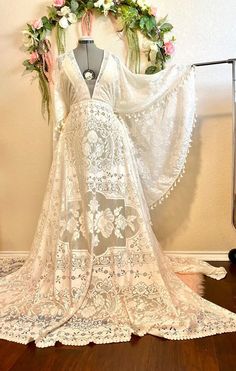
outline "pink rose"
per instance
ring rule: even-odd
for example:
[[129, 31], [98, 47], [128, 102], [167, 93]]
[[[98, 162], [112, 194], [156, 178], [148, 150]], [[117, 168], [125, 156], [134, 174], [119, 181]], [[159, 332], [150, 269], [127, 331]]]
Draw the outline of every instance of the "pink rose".
[[37, 19], [32, 22], [32, 26], [36, 29], [39, 29], [44, 26], [43, 25], [41, 18], [40, 18], [38, 19]]
[[65, 0], [54, 0], [53, 3], [54, 6], [57, 7], [61, 7], [65, 4]]
[[152, 5], [150, 9], [151, 15], [153, 15], [155, 18], [157, 15], [157, 7], [153, 6]]
[[38, 60], [39, 56], [36, 50], [35, 52], [33, 52], [30, 54], [29, 63], [33, 64]]
[[164, 44], [165, 53], [168, 55], [174, 54], [173, 53], [175, 50], [173, 43], [170, 41], [166, 42]]

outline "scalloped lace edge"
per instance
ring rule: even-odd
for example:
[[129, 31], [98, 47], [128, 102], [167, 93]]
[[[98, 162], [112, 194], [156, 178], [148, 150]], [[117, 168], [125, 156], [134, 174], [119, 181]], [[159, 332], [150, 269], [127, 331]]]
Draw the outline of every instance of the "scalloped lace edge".
[[[189, 138], [187, 151], [183, 162], [180, 171], [175, 178], [175, 179], [164, 194], [157, 200], [147, 206], [151, 209], [155, 209], [155, 207], [159, 204], [163, 203], [164, 200], [169, 197], [170, 194], [181, 180], [184, 174], [186, 169], [186, 165], [189, 155], [192, 140], [194, 129], [196, 125], [197, 121], [197, 103], [198, 99], [199, 98], [195, 97], [194, 106], [194, 116], [192, 124], [190, 136]], [[179, 87], [182, 87], [184, 84], [188, 79], [193, 69], [193, 70], [195, 74], [195, 68], [193, 65], [190, 70], [185, 74], [181, 80], [179, 85], [178, 86], [173, 88], [161, 101], [158, 105], [160, 104], [160, 105], [167, 100], [174, 94], [178, 91]]]
[[[130, 342], [132, 334], [137, 336], [142, 337], [146, 335], [151, 335], [161, 338], [159, 339], [176, 340], [188, 340], [206, 337], [206, 336], [219, 335], [219, 334], [236, 332], [236, 328], [227, 328], [220, 330], [219, 329], [210, 331], [206, 331], [202, 333], [183, 336], [177, 335], [161, 335], [158, 329], [154, 329], [153, 332], [151, 328], [145, 332], [143, 331], [137, 332], [131, 328], [127, 335], [110, 337], [111, 338], [103, 339], [101, 336], [99, 337], [90, 336], [92, 337], [88, 340], [83, 341], [81, 340], [68, 341], [60, 336], [56, 336], [56, 338], [35, 342], [36, 347], [41, 348], [50, 346], [54, 346], [58, 340], [62, 345], [83, 346], [90, 344], [92, 342], [95, 344], [106, 344], [122, 342]], [[32, 337], [26, 340], [21, 339], [17, 337], [11, 336], [5, 336], [4, 334], [0, 336], [1, 339], [8, 341], [20, 343], [25, 345], [35, 340]]]

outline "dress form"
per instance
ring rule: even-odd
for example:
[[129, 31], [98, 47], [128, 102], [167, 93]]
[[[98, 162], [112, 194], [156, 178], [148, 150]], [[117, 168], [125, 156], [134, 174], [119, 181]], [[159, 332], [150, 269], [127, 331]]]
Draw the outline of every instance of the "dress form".
[[92, 95], [96, 80], [100, 70], [104, 54], [104, 50], [99, 48], [95, 45], [94, 40], [91, 36], [80, 36], [77, 47], [73, 51], [74, 54], [79, 67], [82, 74], [89, 68], [91, 70], [95, 72], [95, 78], [89, 80], [85, 79], [86, 82], [91, 95]]

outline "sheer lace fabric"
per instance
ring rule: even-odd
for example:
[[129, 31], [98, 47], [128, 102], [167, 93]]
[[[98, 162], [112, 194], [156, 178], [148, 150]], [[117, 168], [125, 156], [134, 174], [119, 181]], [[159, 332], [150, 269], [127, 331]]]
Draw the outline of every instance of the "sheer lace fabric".
[[29, 255], [24, 264], [16, 271], [0, 279], [0, 338], [26, 344], [34, 339], [37, 347], [53, 346], [57, 340], [64, 344], [84, 345], [90, 342], [103, 343], [129, 341], [132, 333], [142, 336], [147, 333], [175, 340], [196, 338], [236, 330], [236, 314], [206, 300], [191, 289], [178, 277], [176, 273], [200, 273], [216, 279], [222, 279], [226, 273], [224, 267], [216, 268], [199, 259], [166, 257], [152, 230], [149, 208], [162, 200], [171, 189], [183, 171], [195, 121], [194, 70], [190, 65], [171, 66], [156, 75], [137, 75], [129, 71], [118, 57], [106, 51], [92, 97], [75, 60], [73, 53], [69, 51], [58, 57], [54, 80], [56, 84], [53, 90], [55, 122], [53, 141], [53, 159], [39, 219]]

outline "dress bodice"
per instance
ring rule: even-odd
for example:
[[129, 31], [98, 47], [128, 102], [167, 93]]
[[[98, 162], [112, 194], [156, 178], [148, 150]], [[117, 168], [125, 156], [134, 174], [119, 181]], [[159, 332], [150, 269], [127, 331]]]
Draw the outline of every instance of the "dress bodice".
[[[67, 132], [77, 130], [81, 124], [81, 120], [93, 122], [93, 127], [101, 125], [105, 117], [110, 118], [114, 114], [120, 121], [120, 125], [124, 126], [135, 153], [139, 173], [147, 203], [150, 206], [162, 201], [170, 192], [182, 176], [190, 146], [192, 131], [196, 121], [195, 114], [195, 67], [189, 64], [170, 64], [164, 70], [151, 75], [133, 73], [118, 56], [105, 49], [103, 58], [92, 95], [77, 63], [73, 50], [72, 50], [58, 56], [55, 74], [54, 102], [55, 124], [56, 130]], [[54, 135], [54, 149], [60, 135]]]
[[104, 50], [104, 54], [100, 69], [94, 87], [92, 95], [91, 94], [74, 55], [73, 51], [71, 50], [59, 56], [59, 61], [62, 68], [62, 80], [66, 103], [68, 111], [72, 104], [77, 104], [83, 101], [94, 100], [98, 100], [107, 104], [114, 108], [116, 100], [115, 99], [117, 95], [117, 86], [118, 74], [117, 57], [107, 50]]

